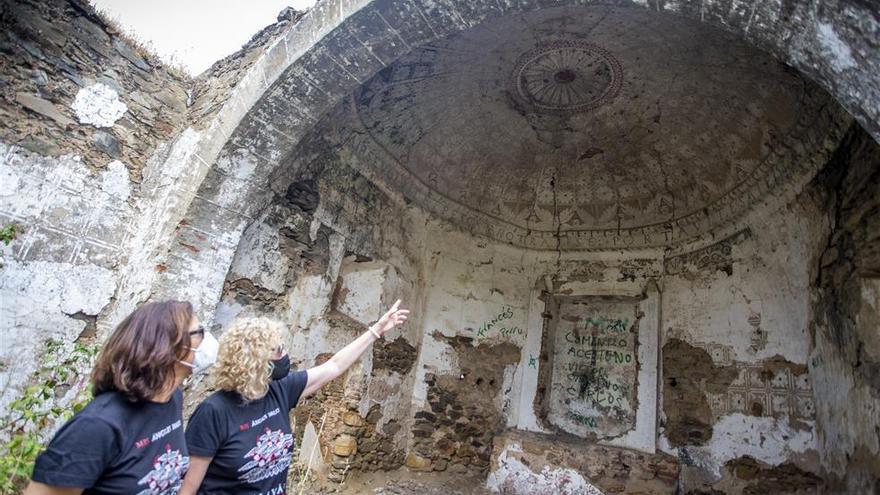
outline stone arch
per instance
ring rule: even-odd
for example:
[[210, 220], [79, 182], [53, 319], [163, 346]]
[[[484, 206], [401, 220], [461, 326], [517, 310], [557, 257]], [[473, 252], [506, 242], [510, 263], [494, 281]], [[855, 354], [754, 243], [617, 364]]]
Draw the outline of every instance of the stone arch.
[[384, 0], [351, 2], [332, 0], [322, 1], [300, 21], [278, 36], [246, 73], [186, 159], [203, 178], [184, 209], [177, 212], [180, 222], [165, 240], [169, 255], [152, 289], [156, 297], [183, 297], [197, 302], [208, 315], [219, 296], [226, 273], [244, 229], [268, 203], [273, 194], [268, 181], [274, 170], [294, 149], [301, 138], [328, 110], [370, 77], [415, 47], [472, 27], [488, 19], [544, 8], [577, 5], [610, 5], [621, 8], [646, 8], [660, 15], [678, 15], [723, 29], [774, 55], [823, 87], [876, 138], [880, 137], [880, 84], [872, 75], [880, 72], [880, 51], [872, 49], [880, 26], [876, 13], [864, 4], [844, 2], [836, 9], [820, 6], [818, 2], [787, 1], [775, 6], [763, 2], [689, 1], [584, 2], [572, 1], [480, 1], [449, 0], [441, 2]]

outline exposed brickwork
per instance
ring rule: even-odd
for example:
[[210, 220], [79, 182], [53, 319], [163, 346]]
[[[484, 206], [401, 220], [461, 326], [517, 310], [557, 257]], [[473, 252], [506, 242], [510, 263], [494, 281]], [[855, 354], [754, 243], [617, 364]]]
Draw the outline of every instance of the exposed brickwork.
[[400, 422], [391, 419], [380, 428], [376, 426], [382, 416], [382, 407], [377, 404], [371, 408], [364, 421], [364, 430], [359, 438], [357, 455], [352, 464], [352, 469], [365, 471], [382, 470], [390, 470], [400, 467], [405, 462], [405, 450], [400, 448], [394, 440], [394, 436], [401, 428]]
[[376, 370], [386, 369], [395, 373], [404, 374], [408, 373], [412, 367], [417, 357], [417, 349], [408, 342], [402, 336], [392, 341], [386, 342], [377, 342], [373, 348], [373, 369]]
[[[440, 340], [446, 340], [458, 354], [461, 365], [461, 373], [449, 375], [428, 374], [426, 378], [429, 409], [415, 413], [413, 431], [415, 453], [423, 459], [430, 460], [430, 465], [416, 468], [441, 471], [449, 468], [483, 471], [488, 468], [494, 435], [503, 428], [503, 418], [496, 399], [501, 391], [503, 366], [519, 361], [519, 349], [508, 343], [493, 346], [488, 344], [472, 345], [472, 339], [466, 337], [444, 338]], [[408, 465], [423, 462], [418, 460], [408, 460]]]

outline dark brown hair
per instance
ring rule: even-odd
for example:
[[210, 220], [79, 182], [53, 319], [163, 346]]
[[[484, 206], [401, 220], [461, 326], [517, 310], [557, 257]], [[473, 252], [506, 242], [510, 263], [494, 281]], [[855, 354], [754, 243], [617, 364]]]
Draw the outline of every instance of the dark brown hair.
[[133, 402], [147, 401], [167, 388], [174, 376], [175, 363], [185, 358], [189, 351], [190, 342], [189, 327], [194, 316], [193, 306], [188, 302], [167, 301], [144, 304], [129, 315], [119, 324], [103, 346], [91, 375], [91, 382], [95, 396], [110, 391], [117, 391]]

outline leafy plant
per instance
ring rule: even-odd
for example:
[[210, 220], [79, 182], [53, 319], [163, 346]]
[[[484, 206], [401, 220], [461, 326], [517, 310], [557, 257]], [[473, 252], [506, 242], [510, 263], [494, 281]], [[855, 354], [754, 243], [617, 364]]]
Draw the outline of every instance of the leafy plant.
[[7, 223], [4, 227], [0, 228], [0, 240], [2, 240], [4, 244], [8, 246], [23, 230], [19, 224], [13, 223]]
[[[90, 368], [98, 349], [96, 344], [74, 343], [72, 348], [53, 338], [46, 341], [46, 362], [32, 375], [31, 385], [27, 386], [21, 397], [9, 403], [6, 417], [0, 419], [0, 438], [8, 439], [0, 446], [0, 495], [19, 493], [30, 477], [37, 455], [44, 449], [45, 433], [60, 421], [64, 421], [83, 408], [92, 398], [90, 387], [86, 383], [87, 372]], [[72, 398], [63, 406], [58, 403], [72, 390]]]

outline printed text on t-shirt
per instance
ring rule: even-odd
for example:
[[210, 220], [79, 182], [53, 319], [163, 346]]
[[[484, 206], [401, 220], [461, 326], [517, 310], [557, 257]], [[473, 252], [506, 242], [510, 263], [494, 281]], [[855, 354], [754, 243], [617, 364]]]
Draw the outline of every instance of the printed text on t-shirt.
[[277, 408], [265, 414], [259, 418], [252, 420], [250, 426], [254, 427], [260, 424], [265, 421], [269, 418], [274, 416], [280, 413], [280, 408]]
[[158, 440], [181, 427], [182, 421], [178, 420], [173, 423], [164, 427], [161, 429], [153, 433], [151, 437], [147, 437], [140, 439], [135, 442], [135, 446], [138, 448], [143, 448]]

